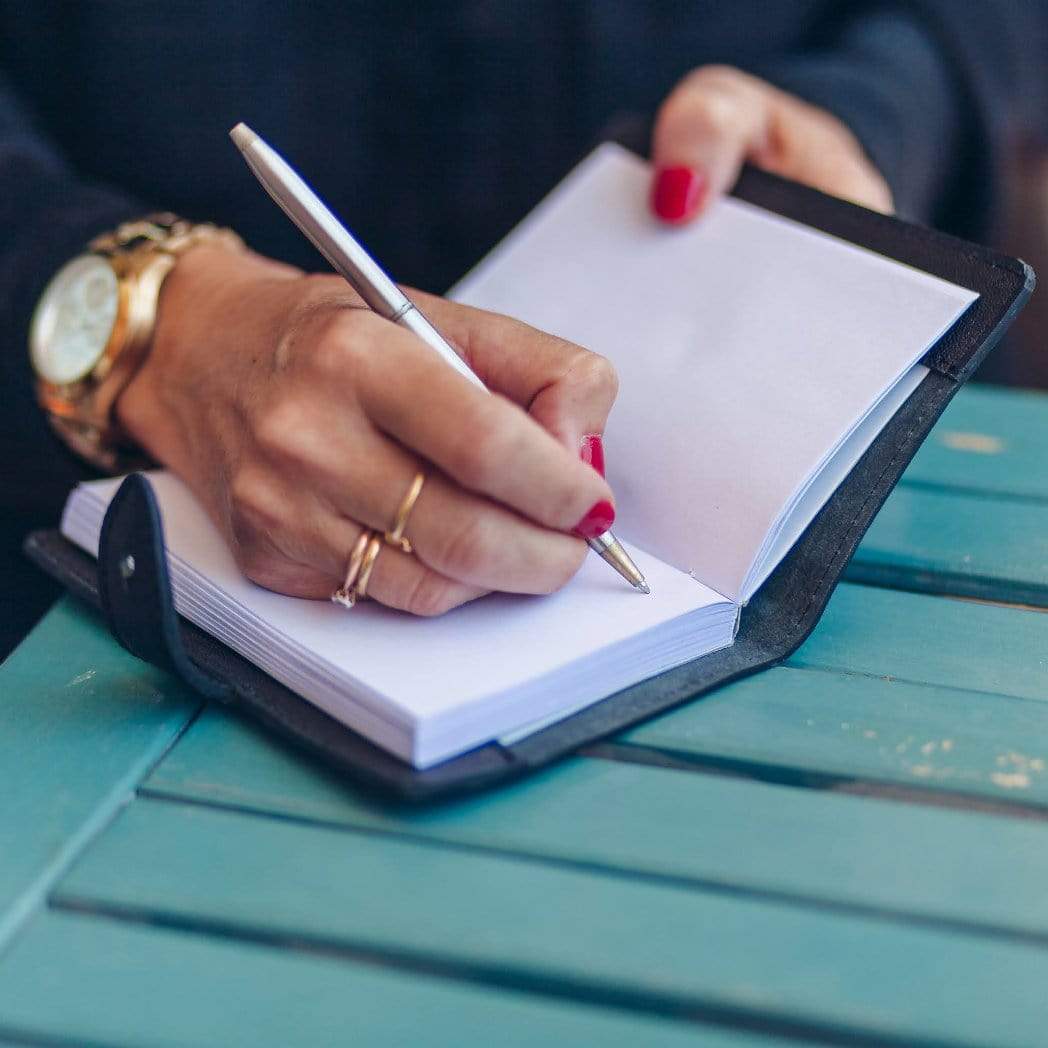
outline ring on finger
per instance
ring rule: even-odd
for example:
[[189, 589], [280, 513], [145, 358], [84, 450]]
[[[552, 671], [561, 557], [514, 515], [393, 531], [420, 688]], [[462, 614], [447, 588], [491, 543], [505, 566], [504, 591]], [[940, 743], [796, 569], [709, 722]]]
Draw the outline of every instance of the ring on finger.
[[407, 524], [425, 482], [425, 475], [419, 471], [414, 477], [397, 511], [392, 527], [385, 532], [384, 539], [387, 544], [396, 547], [409, 554], [413, 552], [412, 544], [404, 535]]
[[357, 539], [349, 556], [344, 583], [331, 594], [331, 601], [349, 609], [353, 607], [358, 597], [356, 593], [356, 586], [369, 543], [375, 536], [374, 531], [364, 530]]
[[383, 547], [383, 538], [376, 532], [372, 531], [365, 534], [369, 536], [352, 592], [352, 598], [357, 601], [366, 599], [368, 586], [375, 563]]

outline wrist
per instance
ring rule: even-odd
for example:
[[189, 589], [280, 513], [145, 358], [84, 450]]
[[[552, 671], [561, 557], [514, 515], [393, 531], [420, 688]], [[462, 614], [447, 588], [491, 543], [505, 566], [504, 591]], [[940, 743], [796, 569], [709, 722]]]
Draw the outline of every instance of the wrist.
[[[231, 358], [240, 347], [256, 342], [249, 328], [266, 326], [266, 310], [279, 296], [273, 293], [302, 274], [296, 269], [247, 250], [232, 252], [218, 245], [200, 244], [182, 254], [161, 288], [152, 344], [147, 358], [115, 404], [116, 419], [125, 432], [154, 459], [186, 475], [195, 456], [186, 436], [188, 429], [184, 423], [185, 405], [197, 396], [207, 396], [208, 373], [228, 374], [228, 360], [217, 360], [214, 349], [228, 350]], [[216, 332], [231, 332], [226, 343]]]

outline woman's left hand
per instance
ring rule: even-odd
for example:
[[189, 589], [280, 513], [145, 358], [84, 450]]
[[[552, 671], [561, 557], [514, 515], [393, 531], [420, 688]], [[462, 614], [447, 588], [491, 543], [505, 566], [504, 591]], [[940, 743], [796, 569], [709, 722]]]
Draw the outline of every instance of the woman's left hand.
[[653, 137], [652, 156], [655, 170], [651, 201], [654, 212], [667, 223], [682, 224], [701, 214], [711, 201], [730, 190], [745, 162], [881, 212], [892, 212], [892, 197], [888, 185], [869, 159], [856, 137], [837, 117], [736, 68], [706, 65], [693, 71], [678, 84], [660, 108]]

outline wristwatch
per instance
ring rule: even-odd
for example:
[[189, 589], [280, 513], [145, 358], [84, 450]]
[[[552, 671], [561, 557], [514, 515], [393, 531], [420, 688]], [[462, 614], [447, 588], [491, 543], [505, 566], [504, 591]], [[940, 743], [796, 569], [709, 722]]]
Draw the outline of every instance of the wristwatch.
[[86, 252], [63, 266], [44, 290], [30, 323], [29, 350], [39, 400], [56, 432], [74, 451], [105, 472], [122, 472], [137, 465], [143, 458], [115, 420], [114, 409], [118, 397], [146, 358], [155, 327], [160, 289], [181, 253], [202, 242], [212, 242], [242, 250], [243, 242], [230, 230], [207, 224], [193, 224], [165, 212], [127, 223], [91, 241]]

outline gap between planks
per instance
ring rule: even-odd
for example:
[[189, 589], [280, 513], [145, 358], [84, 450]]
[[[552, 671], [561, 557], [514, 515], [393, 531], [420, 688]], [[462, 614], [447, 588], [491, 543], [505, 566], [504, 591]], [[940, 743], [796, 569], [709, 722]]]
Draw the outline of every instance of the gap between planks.
[[[286, 812], [273, 812], [243, 804], [170, 794], [160, 789], [143, 787], [138, 794], [146, 802], [215, 810], [257, 819], [276, 821], [358, 836], [409, 841], [414, 844], [437, 850], [497, 857], [535, 865], [572, 870], [628, 882], [643, 882], [696, 890], [725, 897], [783, 904], [804, 910], [872, 919], [907, 927], [915, 926], [959, 933], [967, 936], [1048, 948], [1048, 933], [1026, 932], [985, 922], [930, 915], [904, 908], [827, 899], [821, 896], [802, 892], [740, 885], [721, 879], [635, 868], [612, 863], [554, 855], [503, 845], [494, 845], [396, 829]], [[59, 889], [51, 901], [52, 909], [92, 909]]]
[[[207, 918], [173, 918], [155, 914], [146, 908], [82, 902], [66, 898], [52, 905], [52, 909], [108, 920], [189, 933], [228, 942], [238, 942], [414, 973], [448, 981], [511, 990], [542, 998], [589, 1004], [628, 1014], [649, 1014], [781, 1038], [806, 1044], [853, 1048], [950, 1048], [955, 1042], [887, 1036], [858, 1028], [805, 1022], [790, 1016], [765, 1013], [761, 1015], [708, 1001], [683, 1000], [672, 995], [642, 992], [629, 985], [604, 986], [575, 979], [553, 981], [522, 968], [494, 971], [482, 965], [439, 959], [422, 952], [353, 946], [316, 936], [291, 936]], [[965, 1041], [964, 1048], [977, 1048]]]
[[46, 903], [49, 893], [71, 869], [79, 857], [114, 821], [123, 809], [136, 797], [138, 788], [162, 762], [201, 715], [206, 705], [202, 700], [196, 708], [158, 749], [145, 752], [127, 771], [121, 780], [114, 785], [109, 794], [64, 843], [53, 858], [0, 918], [0, 957], [4, 954], [35, 912]]
[[1017, 800], [1013, 801], [995, 800], [954, 788], [945, 791], [932, 783], [906, 785], [883, 779], [859, 779], [832, 772], [804, 769], [785, 763], [781, 765], [735, 757], [723, 757], [712, 754], [685, 754], [640, 744], [609, 741], [586, 745], [576, 752], [578, 756], [676, 770], [692, 774], [709, 774], [756, 781], [798, 789], [813, 789], [865, 797], [869, 799], [944, 808], [1021, 819], [1048, 820], [1048, 804]]

